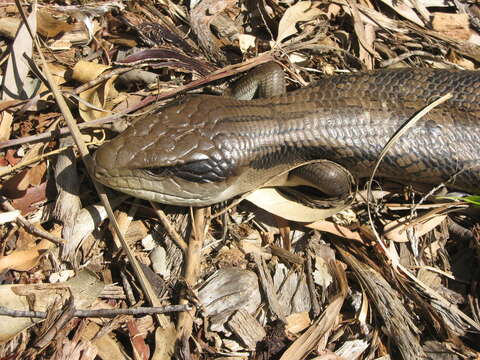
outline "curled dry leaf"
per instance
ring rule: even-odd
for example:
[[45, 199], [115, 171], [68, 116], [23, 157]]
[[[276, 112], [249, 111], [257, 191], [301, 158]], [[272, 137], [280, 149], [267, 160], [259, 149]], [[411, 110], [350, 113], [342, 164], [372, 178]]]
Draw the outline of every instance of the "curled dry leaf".
[[312, 5], [312, 1], [301, 1], [288, 8], [283, 15], [279, 23], [278, 35], [276, 41], [278, 44], [288, 37], [297, 33], [296, 25], [300, 22], [304, 22], [312, 20], [324, 13], [316, 7], [318, 5]]
[[[113, 86], [113, 83], [117, 77], [116, 75], [109, 78], [106, 81], [96, 85], [80, 93], [80, 98], [86, 102], [80, 102], [79, 106], [80, 114], [83, 120], [87, 121], [94, 120], [98, 118], [106, 116], [106, 112], [100, 109], [111, 110], [113, 105], [107, 101], [108, 99], [115, 96], [116, 92]], [[73, 70], [72, 78], [82, 83], [86, 83], [97, 78], [106, 70], [111, 67], [108, 66], [86, 61], [79, 61], [75, 66]]]
[[38, 31], [42, 36], [49, 37], [54, 37], [62, 33], [71, 31], [79, 25], [75, 24], [69, 23], [66, 15], [62, 12], [56, 11], [52, 8], [46, 8], [46, 7], [39, 10], [37, 15]]
[[363, 243], [361, 235], [357, 232], [351, 230], [343, 226], [341, 226], [332, 222], [321, 220], [323, 221], [317, 221], [313, 223], [306, 225], [308, 227], [316, 230], [328, 232], [335, 235], [348, 239], [358, 241]]

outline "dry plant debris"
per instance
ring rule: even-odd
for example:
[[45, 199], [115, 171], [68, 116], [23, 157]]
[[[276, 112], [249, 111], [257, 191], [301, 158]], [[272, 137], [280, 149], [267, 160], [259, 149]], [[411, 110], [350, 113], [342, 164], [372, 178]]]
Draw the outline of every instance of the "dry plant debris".
[[[187, 209], [151, 204], [109, 192], [117, 223], [108, 222], [108, 210], [101, 204], [88, 174], [88, 156], [83, 164], [79, 159], [110, 138], [136, 118], [189, 91], [222, 94], [230, 82], [249, 69], [275, 59], [283, 65], [293, 88], [307, 85], [323, 74], [391, 67], [418, 67], [476, 69], [480, 60], [480, 8], [474, 0], [348, 0], [326, 1], [269, 0], [137, 1], [32, 1], [28, 3], [0, 1], [1, 94], [0, 101], [1, 227], [0, 262], [0, 359], [322, 359], [480, 359], [480, 230], [478, 209], [469, 203], [446, 199], [434, 202], [408, 189], [374, 192], [375, 204], [366, 204], [360, 191], [355, 202], [330, 212], [258, 193], [244, 202], [202, 209]], [[75, 119], [83, 133], [69, 134], [75, 127]], [[371, 206], [373, 222], [368, 221], [367, 206]]]

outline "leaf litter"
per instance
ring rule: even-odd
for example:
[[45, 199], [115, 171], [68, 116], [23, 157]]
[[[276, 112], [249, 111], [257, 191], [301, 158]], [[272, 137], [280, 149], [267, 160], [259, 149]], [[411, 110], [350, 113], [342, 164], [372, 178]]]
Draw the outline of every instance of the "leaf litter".
[[[310, 84], [323, 74], [379, 68], [412, 67], [475, 69], [480, 61], [480, 9], [475, 2], [433, 0], [423, 1], [243, 1], [225, 0], [189, 2], [165, 0], [154, 2], [40, 2], [30, 5], [8, 2], [0, 2], [0, 28], [2, 92], [0, 103], [0, 168], [3, 215], [0, 261], [0, 321], [7, 325], [0, 329], [0, 358], [64, 359], [68, 358], [237, 359], [473, 359], [479, 357], [480, 306], [478, 289], [480, 245], [477, 196], [426, 197], [410, 188], [393, 187], [380, 180], [382, 188], [373, 188], [373, 204], [366, 201], [361, 187], [342, 212], [314, 209], [282, 195], [249, 194], [246, 201], [204, 209], [185, 209], [112, 196], [118, 225], [108, 219], [80, 157], [84, 150], [76, 148], [63, 119], [77, 120], [84, 137], [75, 136], [76, 143], [87, 141], [90, 152], [140, 116], [164, 105], [175, 96], [189, 91], [222, 94], [230, 82], [255, 66], [275, 59], [283, 64], [292, 89]], [[105, 309], [116, 318], [94, 317], [81, 318], [71, 315], [82, 309]], [[115, 310], [150, 305], [159, 310], [156, 314], [123, 315]], [[180, 304], [182, 312], [160, 313], [164, 306]], [[21, 311], [40, 311], [47, 319], [22, 316]], [[41, 39], [37, 46], [22, 20], [27, 17], [30, 31]], [[65, 97], [67, 107], [59, 105], [58, 93]], [[371, 206], [373, 222], [368, 222], [367, 206]]]

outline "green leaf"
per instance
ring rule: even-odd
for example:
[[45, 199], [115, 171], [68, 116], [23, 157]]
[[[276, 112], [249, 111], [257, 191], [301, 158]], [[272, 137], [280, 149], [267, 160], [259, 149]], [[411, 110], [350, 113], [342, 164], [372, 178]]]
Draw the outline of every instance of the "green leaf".
[[470, 203], [477, 206], [480, 206], [480, 195], [470, 195], [472, 196], [462, 197], [438, 197], [441, 199], [446, 199], [464, 201]]

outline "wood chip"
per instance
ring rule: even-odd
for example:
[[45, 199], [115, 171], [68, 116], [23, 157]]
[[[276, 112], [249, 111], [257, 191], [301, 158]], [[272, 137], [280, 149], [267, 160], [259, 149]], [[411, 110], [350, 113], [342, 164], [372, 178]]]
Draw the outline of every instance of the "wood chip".
[[262, 326], [254, 317], [244, 310], [240, 309], [234, 313], [228, 322], [228, 328], [245, 344], [248, 349], [253, 350], [255, 349], [257, 342], [261, 341], [266, 336], [266, 332]]

